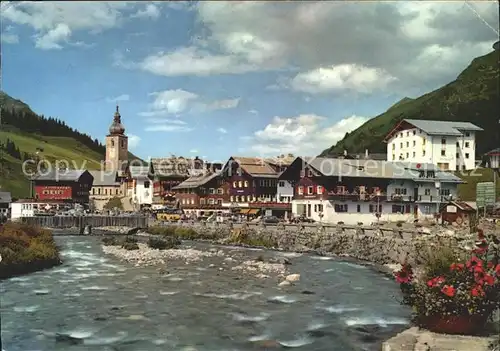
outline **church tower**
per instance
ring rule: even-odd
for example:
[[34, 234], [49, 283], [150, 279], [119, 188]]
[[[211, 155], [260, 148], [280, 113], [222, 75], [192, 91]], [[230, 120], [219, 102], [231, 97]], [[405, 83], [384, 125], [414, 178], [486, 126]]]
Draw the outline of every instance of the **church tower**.
[[116, 106], [116, 113], [115, 111], [113, 122], [109, 128], [109, 133], [106, 137], [106, 156], [105, 171], [118, 171], [120, 174], [124, 167], [124, 166], [128, 160], [128, 138], [125, 134], [125, 129], [121, 122], [121, 116], [119, 112], [119, 106]]

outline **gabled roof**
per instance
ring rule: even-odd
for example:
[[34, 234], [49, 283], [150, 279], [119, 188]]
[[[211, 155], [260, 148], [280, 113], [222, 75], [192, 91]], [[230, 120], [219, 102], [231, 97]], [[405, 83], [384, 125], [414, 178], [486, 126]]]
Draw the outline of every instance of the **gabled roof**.
[[279, 174], [262, 158], [256, 157], [246, 157], [232, 156], [228, 162], [228, 163], [232, 161], [237, 162], [241, 169], [253, 177], [277, 178]]
[[204, 185], [221, 174], [221, 171], [213, 172], [208, 172], [208, 171], [203, 174], [196, 175], [189, 178], [183, 182], [176, 186], [172, 188], [173, 190], [186, 189], [190, 189], [199, 187]]
[[149, 178], [149, 174], [150, 168], [149, 166], [129, 166], [129, 168], [130, 176], [135, 179], [144, 178]]
[[385, 140], [387, 140], [400, 130], [405, 130], [404, 126], [408, 124], [416, 128], [420, 129], [429, 135], [458, 136], [462, 136], [464, 131], [483, 131], [483, 129], [469, 122], [449, 121], [427, 120], [408, 119], [404, 119], [397, 124], [386, 137]]
[[117, 171], [109, 172], [96, 170], [92, 170], [88, 172], [94, 177], [93, 186], [118, 186], [121, 184], [120, 183], [117, 179], [118, 173]]
[[[379, 178], [390, 179], [413, 180], [419, 182], [432, 182], [437, 181], [455, 183], [463, 183], [464, 181], [450, 172], [445, 172], [441, 170], [433, 164], [428, 164], [401, 162], [392, 162], [375, 160], [359, 159], [341, 159], [317, 157], [315, 158], [298, 158], [297, 162], [303, 162], [310, 165], [312, 168], [324, 176], [341, 177]], [[431, 178], [423, 178], [419, 176], [422, 171], [430, 171], [434, 172], [435, 177]]]
[[475, 209], [475, 203], [473, 202], [471, 203], [463, 201], [450, 201], [447, 203], [442, 205], [441, 208], [444, 208], [449, 205], [454, 205], [463, 211], [474, 212], [477, 210], [477, 206]]
[[491, 156], [496, 156], [500, 155], [500, 148], [495, 148], [497, 149], [494, 149], [486, 153], [486, 155]]
[[292, 164], [296, 157], [292, 154], [287, 154], [289, 155], [282, 155], [274, 157], [266, 158], [264, 160], [266, 163], [277, 166], [288, 166]]
[[33, 176], [32, 180], [58, 181], [72, 181], [77, 182], [84, 173], [88, 171], [84, 170], [57, 170], [53, 169], [53, 170], [39, 174]]
[[11, 203], [12, 201], [11, 193], [9, 192], [0, 192], [0, 203]]

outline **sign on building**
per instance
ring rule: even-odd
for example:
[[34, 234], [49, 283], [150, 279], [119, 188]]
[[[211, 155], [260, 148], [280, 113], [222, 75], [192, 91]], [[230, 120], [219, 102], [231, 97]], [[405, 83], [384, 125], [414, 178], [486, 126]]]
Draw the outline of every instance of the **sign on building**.
[[480, 208], [495, 205], [495, 184], [492, 182], [482, 182], [477, 184], [476, 189], [476, 199], [477, 207]]
[[449, 213], [456, 213], [457, 211], [457, 207], [453, 205], [448, 205], [446, 209], [446, 212]]

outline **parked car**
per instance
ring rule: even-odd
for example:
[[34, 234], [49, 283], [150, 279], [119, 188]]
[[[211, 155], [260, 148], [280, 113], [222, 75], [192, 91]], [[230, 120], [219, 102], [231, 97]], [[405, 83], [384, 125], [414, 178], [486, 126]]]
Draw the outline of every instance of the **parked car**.
[[275, 216], [264, 216], [261, 220], [261, 222], [266, 223], [270, 223], [268, 224], [275, 223], [279, 223], [279, 219]]

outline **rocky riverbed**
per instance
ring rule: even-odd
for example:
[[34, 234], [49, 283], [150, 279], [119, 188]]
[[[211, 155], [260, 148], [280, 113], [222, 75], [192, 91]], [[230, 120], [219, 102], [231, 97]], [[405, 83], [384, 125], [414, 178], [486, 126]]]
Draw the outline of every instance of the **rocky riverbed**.
[[145, 255], [146, 249], [126, 253], [114, 247], [106, 247], [104, 253], [99, 237], [62, 237], [57, 239], [62, 249], [63, 265], [54, 269], [7, 280], [2, 286], [2, 333], [4, 348], [10, 351], [43, 350], [77, 351], [81, 350], [124, 351], [184, 350], [199, 351], [298, 349], [303, 350], [378, 350], [383, 341], [407, 327], [410, 311], [399, 303], [399, 291], [394, 282], [366, 267], [330, 257], [189, 243], [178, 250], [167, 250]]

